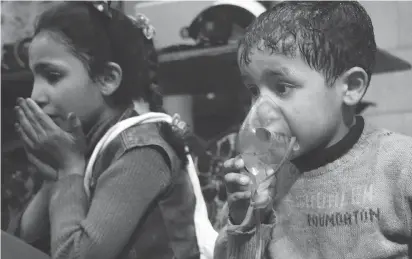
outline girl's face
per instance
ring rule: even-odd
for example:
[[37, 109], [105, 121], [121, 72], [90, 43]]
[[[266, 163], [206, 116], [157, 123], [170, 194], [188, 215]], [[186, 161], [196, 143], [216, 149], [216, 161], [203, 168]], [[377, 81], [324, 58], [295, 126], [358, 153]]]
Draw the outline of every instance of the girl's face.
[[29, 64], [34, 76], [34, 83], [31, 97], [59, 126], [63, 127], [63, 122], [69, 113], [73, 112], [78, 116], [82, 123], [84, 128], [89, 128], [94, 122], [94, 120], [101, 110], [104, 104], [104, 99], [99, 89], [98, 82], [95, 82], [91, 79], [84, 63], [72, 53], [68, 46], [58, 39], [59, 35], [56, 33], [45, 31], [37, 34], [30, 44], [29, 51]]

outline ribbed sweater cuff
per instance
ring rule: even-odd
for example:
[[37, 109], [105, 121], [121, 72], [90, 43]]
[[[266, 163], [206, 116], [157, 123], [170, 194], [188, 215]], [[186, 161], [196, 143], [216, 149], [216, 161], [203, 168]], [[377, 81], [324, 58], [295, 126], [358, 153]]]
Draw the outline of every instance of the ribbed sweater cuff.
[[[233, 225], [229, 222], [227, 227], [228, 249], [228, 258], [245, 259], [251, 259], [255, 258], [257, 251], [257, 238], [256, 227], [248, 230], [241, 230], [237, 228], [237, 226]], [[271, 238], [271, 234], [274, 224], [261, 224], [259, 239], [261, 240], [261, 255], [264, 255], [265, 249], [268, 243]]]
[[62, 231], [64, 227], [68, 227], [70, 224], [77, 223], [84, 219], [86, 216], [88, 203], [88, 199], [83, 186], [83, 177], [80, 175], [71, 174], [73, 175], [68, 175], [61, 178], [56, 182], [52, 192], [49, 211], [51, 224], [52, 228], [52, 232], [57, 231]]

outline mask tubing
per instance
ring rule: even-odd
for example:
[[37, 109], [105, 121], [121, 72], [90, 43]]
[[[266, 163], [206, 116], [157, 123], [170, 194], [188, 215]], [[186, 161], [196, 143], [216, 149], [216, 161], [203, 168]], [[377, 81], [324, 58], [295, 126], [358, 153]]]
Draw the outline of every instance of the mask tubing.
[[[262, 247], [261, 226], [261, 216], [260, 209], [255, 207], [254, 211], [256, 234], [256, 255], [255, 259], [261, 259], [262, 257]], [[275, 176], [277, 172], [282, 166], [289, 157], [291, 153], [296, 142], [296, 137], [292, 137], [285, 155], [272, 175], [266, 177], [264, 181], [270, 180], [271, 178]], [[254, 189], [252, 193], [253, 193], [253, 201], [254, 201], [257, 194], [258, 184], [257, 186], [256, 180], [253, 174], [249, 174], [252, 175], [252, 176], [254, 184], [253, 187]]]

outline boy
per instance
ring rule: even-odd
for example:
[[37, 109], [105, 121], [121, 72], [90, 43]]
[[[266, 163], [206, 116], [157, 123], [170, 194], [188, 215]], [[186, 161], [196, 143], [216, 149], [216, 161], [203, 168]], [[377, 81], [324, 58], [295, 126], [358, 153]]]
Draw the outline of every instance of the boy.
[[[412, 138], [384, 130], [374, 128], [361, 117], [355, 115], [355, 106], [362, 98], [369, 84], [375, 60], [376, 47], [371, 19], [358, 2], [282, 2], [263, 14], [251, 25], [239, 47], [238, 60], [240, 70], [247, 86], [274, 101], [279, 109], [259, 115], [271, 121], [271, 127], [282, 133], [295, 136], [300, 147], [291, 161], [297, 174], [289, 174], [289, 182], [282, 182], [282, 171], [277, 174], [278, 187], [268, 190], [273, 191], [281, 186], [282, 192], [277, 191], [271, 201], [268, 191], [257, 196], [257, 203], [268, 204], [267, 209], [262, 211], [260, 235], [261, 245], [256, 245], [256, 224], [252, 217], [245, 216], [250, 203], [250, 193], [251, 179], [241, 172], [245, 163], [239, 158], [231, 159], [224, 164], [229, 172], [225, 177], [228, 194], [229, 219], [226, 227], [222, 230], [216, 243], [215, 259], [227, 258], [248, 259], [255, 258], [258, 252], [262, 252], [262, 258], [306, 258], [407, 258], [412, 256]], [[286, 170], [287, 175], [294, 170]]]

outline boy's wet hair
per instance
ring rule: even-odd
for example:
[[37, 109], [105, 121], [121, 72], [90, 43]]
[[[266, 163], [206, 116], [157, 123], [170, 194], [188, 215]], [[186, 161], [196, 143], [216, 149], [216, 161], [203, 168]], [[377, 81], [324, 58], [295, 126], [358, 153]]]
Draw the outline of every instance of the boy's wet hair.
[[[130, 18], [117, 9], [109, 8], [110, 15], [98, 10], [91, 2], [75, 1], [68, 1], [53, 6], [40, 15], [36, 24], [34, 36], [41, 32], [49, 32], [50, 36], [64, 44], [83, 62], [93, 80], [97, 80], [99, 76], [104, 75], [107, 62], [117, 63], [122, 68], [122, 79], [120, 85], [110, 97], [110, 101], [117, 107], [129, 107], [133, 101], [141, 99], [148, 102], [151, 111], [158, 112], [163, 112], [163, 101], [157, 79], [158, 57], [152, 40], [145, 36], [141, 28], [137, 27]], [[181, 160], [186, 161], [183, 141], [175, 134], [167, 124], [162, 124], [161, 129], [162, 135], [175, 150]]]
[[292, 58], [299, 55], [310, 67], [324, 74], [327, 83], [331, 85], [345, 71], [356, 66], [363, 68], [366, 72], [370, 81], [371, 76], [375, 62], [376, 45], [373, 26], [370, 17], [360, 3], [353, 1], [338, 2], [332, 1], [313, 1], [307, 2], [295, 1], [279, 3], [256, 19], [249, 27], [244, 37], [240, 43], [240, 64], [246, 65], [250, 62], [249, 58], [250, 52], [255, 46], [259, 50], [268, 50], [273, 53], [282, 54]]

